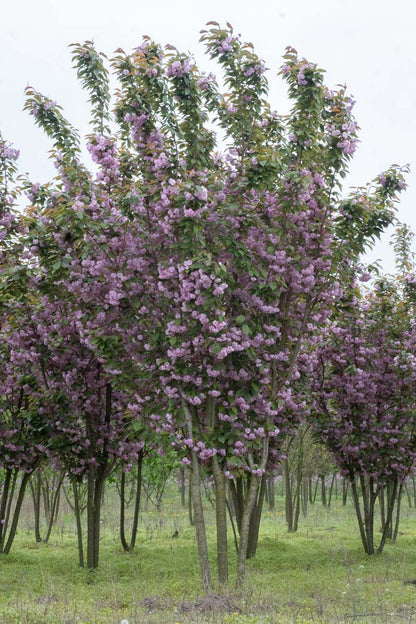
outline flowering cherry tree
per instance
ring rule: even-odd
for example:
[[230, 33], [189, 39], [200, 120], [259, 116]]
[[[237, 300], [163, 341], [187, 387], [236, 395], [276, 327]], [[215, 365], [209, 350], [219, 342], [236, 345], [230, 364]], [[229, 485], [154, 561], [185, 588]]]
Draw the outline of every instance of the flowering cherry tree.
[[2, 474], [0, 505], [0, 552], [8, 554], [13, 543], [26, 487], [31, 475], [45, 457], [46, 448], [43, 435], [46, 424], [38, 412], [36, 403], [33, 399], [34, 380], [31, 371], [30, 361], [34, 355], [29, 345], [22, 341], [16, 340], [18, 329], [25, 320], [32, 301], [37, 297], [30, 292], [30, 283], [28, 279], [29, 267], [24, 264], [25, 254], [20, 245], [15, 242], [19, 235], [18, 217], [15, 208], [17, 192], [14, 178], [17, 170], [18, 151], [4, 141], [0, 134], [0, 330], [1, 334], [0, 353], [2, 363], [0, 375], [0, 467]]
[[374, 554], [374, 523], [375, 505], [381, 491], [387, 484], [392, 490], [383, 534], [377, 551], [381, 552], [385, 543], [399, 484], [403, 482], [413, 467], [416, 455], [415, 400], [416, 363], [414, 358], [416, 337], [414, 321], [396, 283], [381, 278], [370, 293], [362, 299], [352, 294], [338, 318], [329, 328], [324, 342], [316, 352], [315, 370], [310, 374], [316, 402], [313, 418], [315, 429], [332, 454], [342, 472], [350, 482], [364, 550], [369, 554]]
[[[46, 277], [42, 286], [57, 314], [62, 301], [83, 349], [90, 350], [112, 389], [128, 396], [127, 411], [136, 433], [151, 428], [157, 435], [166, 436], [191, 468], [193, 504], [202, 579], [206, 590], [212, 586], [200, 488], [202, 464], [215, 478], [218, 577], [221, 584], [228, 581], [226, 479], [250, 475], [241, 517], [237, 572], [239, 581], [244, 577], [250, 522], [260, 483], [270, 457], [271, 440], [278, 451], [280, 440], [305, 407], [291, 390], [302, 342], [326, 321], [340, 291], [339, 280], [351, 254], [356, 256], [393, 219], [392, 202], [401, 185], [400, 172], [393, 167], [373, 192], [361, 189], [342, 202], [339, 189], [357, 141], [357, 127], [352, 114], [353, 103], [342, 88], [333, 92], [323, 85], [323, 71], [288, 48], [281, 74], [287, 85], [293, 108], [287, 116], [277, 115], [265, 99], [268, 89], [265, 64], [232, 30], [211, 22], [211, 29], [201, 33], [208, 53], [221, 67], [227, 93], [222, 93], [214, 76], [200, 72], [192, 58], [167, 45], [164, 49], [147, 38], [130, 55], [119, 49], [111, 62], [119, 86], [111, 112], [109, 81], [104, 56], [97, 53], [90, 42], [74, 46], [73, 62], [92, 105], [92, 133], [88, 138], [88, 149], [95, 164], [91, 172], [83, 165], [78, 135], [55, 103], [29, 87], [26, 107], [54, 142], [57, 178], [45, 186], [27, 184], [32, 203], [27, 215], [28, 241]], [[214, 129], [224, 138], [217, 142]]]

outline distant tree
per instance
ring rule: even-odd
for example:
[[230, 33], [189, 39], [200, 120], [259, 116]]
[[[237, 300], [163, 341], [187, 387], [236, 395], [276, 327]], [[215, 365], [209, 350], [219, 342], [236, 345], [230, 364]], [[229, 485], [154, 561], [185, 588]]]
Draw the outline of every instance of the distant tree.
[[415, 396], [416, 366], [415, 357], [416, 337], [414, 321], [397, 283], [383, 278], [378, 280], [373, 289], [364, 297], [360, 297], [357, 291], [344, 301], [343, 312], [328, 328], [326, 338], [316, 353], [315, 368], [310, 377], [316, 402], [312, 415], [315, 429], [332, 454], [336, 463], [350, 483], [362, 541], [365, 552], [372, 555], [375, 551], [374, 536], [375, 503], [383, 489], [388, 486], [390, 493], [384, 529], [377, 552], [383, 549], [392, 519], [393, 507], [397, 500], [398, 489], [413, 468], [416, 455], [416, 407]]

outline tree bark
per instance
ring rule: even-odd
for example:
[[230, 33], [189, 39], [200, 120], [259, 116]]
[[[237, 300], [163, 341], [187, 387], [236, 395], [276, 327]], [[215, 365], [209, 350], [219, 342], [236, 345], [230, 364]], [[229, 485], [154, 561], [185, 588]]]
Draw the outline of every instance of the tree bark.
[[[33, 502], [34, 512], [34, 519], [35, 541], [38, 543], [42, 542], [42, 539], [40, 531], [40, 523], [41, 491], [41, 476], [39, 471], [36, 471], [32, 476], [29, 482]], [[32, 482], [35, 480], [35, 483]]]
[[18, 522], [26, 488], [28, 482], [32, 473], [24, 473], [22, 479], [19, 490], [15, 506], [7, 540], [3, 550], [4, 555], [9, 553], [15, 537], [17, 529]]
[[247, 554], [247, 558], [251, 558], [255, 556], [257, 548], [259, 535], [260, 524], [264, 499], [266, 490], [266, 474], [264, 474], [261, 480], [260, 486], [258, 490], [258, 494], [253, 509], [249, 529], [249, 536]]
[[[195, 525], [200, 571], [203, 588], [208, 594], [211, 590], [212, 584], [205, 524], [201, 490], [201, 481], [199, 460], [196, 453], [192, 448], [191, 453], [191, 483], [190, 487], [191, 491], [193, 510], [193, 517]], [[183, 407], [188, 436], [194, 440], [194, 432], [192, 415], [188, 406], [183, 399]]]
[[227, 514], [226, 491], [227, 479], [219, 465], [216, 454], [212, 459], [212, 468], [215, 485], [215, 498], [216, 520], [217, 550], [217, 559], [218, 581], [220, 585], [228, 586], [228, 554], [227, 531]]
[[75, 517], [77, 532], [78, 557], [79, 561], [79, 566], [83, 568], [85, 564], [84, 559], [83, 537], [82, 534], [81, 509], [80, 503], [79, 496], [78, 484], [75, 476], [70, 473], [70, 478], [73, 490], [74, 500], [74, 506], [73, 508]]
[[101, 507], [105, 478], [103, 469], [96, 470], [91, 464], [88, 471], [87, 517], [87, 567], [90, 569], [95, 569], [98, 567], [99, 559], [100, 529]]
[[[8, 525], [9, 515], [8, 510], [10, 509], [9, 502], [11, 496], [12, 498], [18, 470], [6, 469], [2, 491], [2, 495], [0, 503], [0, 552], [2, 552]], [[13, 484], [12, 481], [12, 476], [13, 478]]]
[[360, 534], [364, 550], [367, 554], [371, 554], [368, 550], [368, 546], [365, 528], [362, 516], [361, 509], [357, 487], [354, 475], [350, 475], [350, 481], [353, 501], [355, 509], [359, 527]]

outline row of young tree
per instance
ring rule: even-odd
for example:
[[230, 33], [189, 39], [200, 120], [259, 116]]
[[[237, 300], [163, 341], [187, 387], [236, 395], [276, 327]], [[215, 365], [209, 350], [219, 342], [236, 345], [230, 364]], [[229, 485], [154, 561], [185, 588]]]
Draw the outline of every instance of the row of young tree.
[[[120, 468], [112, 473], [104, 488], [102, 502], [102, 522], [118, 531], [120, 543], [124, 552], [134, 552], [140, 530], [153, 538], [154, 528], [164, 525], [172, 539], [179, 537], [184, 527], [184, 518], [176, 519], [177, 513], [169, 524], [157, 515], [173, 505], [178, 510], [179, 504], [187, 516], [189, 525], [194, 525], [189, 473], [189, 468], [180, 465], [176, 452], [171, 450], [168, 456], [162, 456], [154, 449], [147, 449], [142, 454], [136, 467], [127, 472]], [[257, 548], [258, 530], [263, 508], [280, 515], [284, 513], [288, 532], [296, 532], [300, 524], [308, 518], [310, 510], [317, 504], [329, 511], [332, 507], [349, 506], [353, 501], [349, 479], [340, 474], [323, 446], [316, 441], [305, 427], [299, 434], [289, 440], [286, 454], [278, 474], [263, 475], [259, 504], [252, 521], [247, 557], [254, 557]], [[87, 483], [80, 483], [75, 496], [71, 481], [64, 469], [60, 469], [45, 461], [31, 476], [25, 495], [25, 502], [21, 512], [13, 508], [11, 495], [1, 536], [0, 553], [8, 554], [13, 540], [9, 538], [9, 528], [15, 514], [19, 513], [19, 522], [31, 532], [36, 542], [47, 544], [59, 526], [61, 535], [68, 523], [68, 514], [73, 513], [73, 522], [77, 531], [79, 565], [84, 566], [83, 532], [82, 528], [87, 502]], [[397, 538], [403, 500], [409, 509], [416, 508], [416, 476], [412, 474], [402, 482], [397, 497], [394, 517], [387, 518], [388, 503], [393, 492], [389, 482], [381, 489], [379, 497], [379, 527], [393, 542]], [[231, 480], [228, 489], [227, 506], [235, 547], [238, 553], [238, 539], [241, 511], [234, 493], [234, 484]], [[212, 478], [207, 472], [203, 484], [204, 508], [209, 511], [215, 508], [215, 495]], [[153, 516], [155, 523], [153, 527], [146, 513], [159, 512]], [[16, 472], [11, 487], [16, 490], [19, 486]], [[0, 487], [6, 474], [0, 471]], [[238, 481], [237, 488], [247, 486], [243, 481]]]
[[[200, 38], [221, 69], [221, 78], [199, 71], [192, 57], [147, 39], [129, 55], [119, 49], [110, 63], [118, 86], [112, 99], [106, 58], [89, 43], [73, 45], [73, 63], [91, 104], [91, 131], [86, 144], [94, 165], [87, 168], [78, 133], [64, 117], [58, 105], [29, 86], [25, 108], [52, 140], [56, 175], [48, 184], [35, 184], [26, 177], [16, 178], [18, 152], [3, 139], [0, 146], [0, 216], [1, 418], [0, 465], [4, 473], [0, 513], [3, 528], [16, 475], [21, 475], [17, 509], [31, 476], [45, 462], [53, 461], [71, 479], [76, 507], [80, 484], [87, 484], [87, 567], [98, 567], [101, 499], [105, 482], [118, 467], [127, 473], [140, 463], [144, 448], [175, 449], [191, 476], [190, 483], [202, 583], [208, 591], [212, 585], [200, 482], [210, 473], [215, 491], [218, 581], [228, 583], [227, 492], [231, 491], [239, 521], [237, 579], [242, 580], [253, 532], [258, 533], [263, 483], [283, 457], [285, 441], [306, 422], [325, 444], [351, 485], [365, 551], [374, 553], [374, 508], [381, 491], [388, 485], [395, 494], [413, 466], [415, 454], [414, 294], [407, 230], [401, 229], [396, 242], [403, 267], [401, 279], [379, 279], [365, 292], [363, 284], [368, 277], [359, 266], [360, 255], [395, 218], [395, 202], [404, 185], [402, 169], [394, 165], [368, 185], [343, 196], [342, 183], [357, 142], [357, 125], [352, 114], [353, 102], [342, 87], [332, 91], [323, 84], [323, 71], [288, 47], [280, 74], [286, 82], [292, 110], [278, 115], [265, 99], [268, 91], [264, 62], [231, 29], [212, 22]], [[18, 210], [25, 192], [29, 205]]]

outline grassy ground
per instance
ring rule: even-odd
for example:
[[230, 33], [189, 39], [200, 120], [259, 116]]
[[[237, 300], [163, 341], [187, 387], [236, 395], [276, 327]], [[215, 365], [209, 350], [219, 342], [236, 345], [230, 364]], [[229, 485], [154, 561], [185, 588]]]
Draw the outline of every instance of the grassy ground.
[[[282, 509], [283, 501], [279, 498], [277, 510], [264, 514], [257, 556], [249, 561], [246, 585], [238, 590], [217, 588], [213, 596], [205, 597], [200, 589], [194, 531], [189, 525], [187, 513], [173, 500], [158, 513], [150, 508], [141, 514], [141, 526], [136, 553], [124, 554], [119, 544], [115, 504], [105, 506], [99, 570], [92, 572], [78, 568], [74, 527], [69, 514], [61, 517], [48, 545], [34, 543], [29, 505], [23, 516], [16, 542], [10, 555], [0, 558], [0, 624], [119, 624], [125, 619], [130, 624], [146, 623], [155, 624], [298, 624], [351, 623], [385, 624], [416, 622], [416, 512], [404, 503], [399, 538], [396, 544], [388, 544], [382, 554], [370, 558], [363, 553], [352, 508], [336, 501], [328, 511], [318, 503], [311, 507], [307, 518], [302, 520], [297, 534], [287, 534]], [[210, 545], [214, 551], [214, 531], [209, 528]], [[174, 530], [180, 532], [177, 540], [171, 537]], [[230, 535], [230, 552], [234, 555]]]

